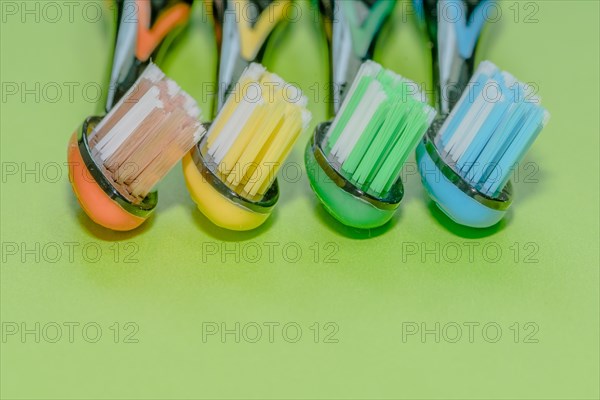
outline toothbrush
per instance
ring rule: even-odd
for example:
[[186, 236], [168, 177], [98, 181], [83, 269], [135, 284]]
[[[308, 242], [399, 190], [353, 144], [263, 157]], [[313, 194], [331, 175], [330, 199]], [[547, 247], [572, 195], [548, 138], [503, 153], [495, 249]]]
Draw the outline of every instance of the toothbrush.
[[310, 122], [311, 114], [306, 108], [307, 100], [298, 88], [284, 81], [276, 75], [268, 72], [261, 64], [253, 63], [246, 68], [224, 106], [210, 126], [206, 135], [183, 160], [184, 175], [188, 189], [199, 210], [216, 225], [231, 230], [251, 230], [265, 222], [278, 200], [279, 194], [276, 178], [277, 172], [300, 134]]
[[319, 124], [305, 151], [305, 162], [310, 185], [317, 197], [332, 216], [345, 225], [362, 229], [376, 228], [383, 225], [392, 218], [403, 196], [404, 189], [399, 174], [408, 154], [413, 150], [433, 119], [435, 111], [424, 102], [416, 84], [370, 61], [381, 25], [392, 12], [395, 2], [380, 0], [376, 1], [321, 1], [321, 8], [325, 15], [326, 31], [331, 32], [330, 47], [335, 119], [331, 122]]
[[[310, 119], [310, 114], [306, 110], [306, 99], [296, 87], [287, 84], [280, 78], [268, 72], [259, 64], [263, 59], [268, 41], [276, 27], [284, 22], [285, 10], [293, 3], [288, 0], [213, 0], [212, 4], [219, 55], [218, 89], [214, 108], [218, 114], [212, 124], [206, 124], [210, 134], [185, 156], [182, 163], [185, 180], [191, 196], [201, 212], [216, 225], [231, 230], [251, 230], [264, 223], [272, 211], [279, 197], [279, 189], [275, 173], [295, 141]], [[253, 187], [248, 186], [247, 177], [235, 177], [228, 168], [254, 168], [249, 163], [257, 163], [260, 183]], [[281, 98], [282, 93], [293, 94], [294, 103]], [[257, 97], [253, 100], [247, 97], [246, 90], [253, 90]], [[272, 85], [271, 90], [265, 90], [265, 85]], [[236, 93], [232, 100], [231, 93]], [[284, 92], [282, 86], [288, 87]]]
[[200, 110], [194, 100], [173, 81], [166, 77], [158, 67], [150, 63], [136, 82], [104, 118], [90, 117], [84, 121], [79, 135], [73, 135], [69, 144], [68, 155], [72, 188], [83, 209], [93, 221], [109, 229], [123, 231], [134, 229], [143, 223], [157, 205], [157, 194], [151, 190], [200, 138], [206, 131], [199, 121]]
[[[117, 33], [112, 69], [106, 102], [104, 108], [108, 114], [104, 119], [99, 116], [91, 116], [85, 119], [80, 129], [71, 136], [68, 146], [69, 178], [74, 192], [85, 212], [97, 223], [110, 229], [123, 231], [137, 228], [151, 215], [157, 205], [157, 193], [146, 191], [153, 182], [170, 168], [166, 164], [157, 169], [150, 162], [148, 171], [140, 171], [141, 162], [148, 161], [134, 157], [141, 156], [136, 152], [145, 145], [141, 140], [147, 138], [166, 140], [157, 130], [167, 117], [149, 106], [124, 104], [123, 97], [136, 99], [133, 88], [153, 86], [152, 94], [155, 105], [162, 102], [167, 106], [175, 102], [186, 101], [186, 115], [178, 115], [181, 122], [193, 123], [188, 119], [200, 115], [197, 107], [191, 104], [187, 95], [179, 93], [178, 86], [162, 77], [162, 73], [150, 62], [150, 58], [161, 58], [169, 42], [186, 23], [189, 17], [191, 1], [162, 1], [126, 0], [119, 1]], [[114, 169], [115, 165], [104, 165], [107, 156], [113, 161], [124, 162], [130, 169], [126, 174], [141, 173], [136, 179], [152, 178], [148, 181], [142, 180], [139, 187], [135, 188], [136, 182], [120, 181], [119, 175], [125, 173], [120, 166]], [[120, 142], [111, 141], [112, 150], [120, 150], [112, 156], [104, 150], [102, 158], [97, 155], [95, 144], [89, 138], [109, 137], [118, 136]], [[132, 132], [130, 122], [143, 123], [151, 116], [156, 129], [145, 132]], [[124, 131], [96, 132], [101, 126], [112, 127], [104, 121], [114, 121], [120, 118], [124, 121], [113, 127]], [[161, 154], [167, 160], [172, 148], [167, 146]], [[142, 78], [145, 70], [151, 67], [152, 78]], [[168, 87], [176, 91], [164, 93], [165, 82], [169, 82]], [[132, 110], [143, 111], [143, 114], [122, 114]], [[173, 134], [176, 139], [176, 131], [182, 128], [178, 127]], [[126, 144], [127, 150], [120, 147]]]
[[320, 124], [305, 151], [305, 161], [311, 187], [328, 212], [340, 222], [351, 227], [366, 229], [379, 227], [391, 219], [403, 196], [403, 186], [400, 177], [402, 166], [435, 117], [435, 110], [425, 102], [422, 95], [415, 92], [416, 84], [382, 67], [373, 61], [366, 61], [361, 67], [338, 113], [331, 123]]
[[[549, 119], [549, 113], [541, 107], [539, 98], [530, 94], [526, 85], [488, 61], [481, 62], [473, 75], [473, 51], [477, 41], [477, 37], [485, 21], [485, 9], [492, 2], [484, 1], [467, 5], [461, 1], [447, 0], [434, 4], [427, 1], [416, 6], [425, 20], [434, 45], [434, 78], [437, 91], [437, 105], [440, 115], [417, 148], [417, 164], [425, 189], [440, 209], [450, 218], [461, 225], [478, 228], [489, 227], [499, 222], [505, 215], [513, 200], [513, 189], [509, 178], [513, 168], [523, 157]], [[445, 19], [435, 15], [443, 15], [443, 8], [456, 7], [463, 18]], [[467, 14], [470, 21], [466, 25]]]

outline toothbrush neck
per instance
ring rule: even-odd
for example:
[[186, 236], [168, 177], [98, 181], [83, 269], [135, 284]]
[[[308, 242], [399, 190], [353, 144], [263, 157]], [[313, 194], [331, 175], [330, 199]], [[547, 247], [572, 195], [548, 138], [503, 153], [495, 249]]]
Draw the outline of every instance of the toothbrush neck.
[[391, 14], [396, 3], [389, 0], [365, 0], [353, 2], [345, 0], [336, 0], [333, 4], [333, 21], [331, 45], [331, 62], [333, 109], [334, 115], [339, 110], [345, 95], [357, 74], [362, 62], [373, 58], [374, 49], [382, 26]]
[[457, 103], [464, 90], [465, 90], [474, 71], [474, 57], [464, 58], [455, 53], [451, 54], [443, 53], [444, 48], [434, 45], [432, 49], [433, 73], [434, 95], [435, 106], [440, 116], [447, 116]]
[[495, 5], [495, 0], [482, 0], [469, 2], [461, 0], [443, 0], [436, 2], [425, 0], [424, 12], [428, 33], [432, 42], [433, 80], [435, 91], [435, 104], [440, 115], [447, 115], [458, 101], [466, 87], [474, 71], [475, 51], [480, 34], [489, 12], [488, 7]]
[[219, 57], [218, 66], [218, 84], [214, 107], [214, 116], [221, 109], [243, 71], [250, 63], [255, 62], [261, 63], [263, 58], [268, 40], [277, 25], [285, 21], [287, 8], [291, 4], [291, 0], [224, 0], [220, 2], [215, 0], [213, 4], [219, 6], [214, 8], [215, 16], [215, 30]]
[[111, 65], [109, 85], [104, 101], [105, 112], [109, 111], [133, 85], [145, 69], [151, 58], [154, 63], [160, 63], [173, 39], [188, 22], [191, 10], [192, 0], [180, 0], [174, 1], [160, 0], [149, 2], [142, 0], [126, 0], [121, 2], [117, 11], [115, 42], [112, 65]]

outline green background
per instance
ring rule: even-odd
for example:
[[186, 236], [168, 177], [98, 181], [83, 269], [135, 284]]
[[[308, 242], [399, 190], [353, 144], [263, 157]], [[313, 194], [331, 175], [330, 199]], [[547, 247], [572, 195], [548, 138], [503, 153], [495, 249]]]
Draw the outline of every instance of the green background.
[[[340, 226], [318, 204], [303, 173], [299, 181], [281, 179], [281, 203], [264, 227], [249, 233], [226, 232], [211, 225], [193, 206], [178, 166], [159, 184], [160, 202], [154, 217], [135, 233], [112, 233], [92, 224], [78, 206], [70, 189], [65, 168], [55, 182], [56, 164], [64, 165], [69, 134], [100, 105], [86, 100], [80, 89], [88, 82], [104, 83], [112, 46], [110, 17], [91, 23], [76, 10], [72, 22], [66, 14], [57, 22], [3, 13], [1, 27], [1, 157], [3, 171], [1, 197], [2, 266], [1, 271], [1, 398], [599, 398], [599, 176], [599, 5], [598, 1], [566, 1], [503, 2], [500, 20], [485, 27], [477, 59], [489, 59], [524, 81], [535, 83], [552, 118], [526, 158], [516, 185], [516, 200], [507, 218], [500, 225], [482, 232], [458, 227], [443, 217], [428, 200], [416, 175], [406, 172], [406, 196], [395, 219], [382, 229], [362, 234]], [[311, 100], [314, 124], [326, 118], [327, 52], [323, 35], [307, 3], [301, 3], [301, 18], [279, 34], [270, 46], [269, 68], [302, 87]], [[212, 101], [202, 86], [214, 81], [216, 53], [212, 28], [196, 2], [192, 24], [163, 68], [198, 100], [208, 120]], [[405, 2], [395, 8], [394, 23], [383, 28], [375, 60], [418, 82], [429, 82], [429, 52]], [[248, 328], [238, 344], [233, 335], [203, 337], [208, 322]], [[52, 323], [79, 322], [72, 344], [65, 335], [53, 344]], [[442, 333], [438, 344], [433, 334], [404, 336], [409, 322], [433, 330], [438, 322]], [[41, 98], [6, 94], [12, 82], [33, 89], [39, 81]], [[37, 344], [34, 335], [7, 335], [10, 326], [47, 327]], [[88, 322], [103, 328], [98, 343], [86, 342], [80, 329]], [[66, 89], [55, 103], [50, 84], [80, 83], [71, 100]], [[290, 157], [291, 166], [302, 164], [303, 147], [312, 132], [305, 132]], [[292, 344], [293, 328], [284, 338], [280, 327], [291, 322], [302, 327], [302, 339]], [[125, 323], [137, 324], [136, 343], [124, 343]], [[252, 322], [263, 326], [263, 338], [251, 344]], [[482, 333], [483, 325], [501, 326], [502, 337], [493, 344], [494, 328]], [[464, 323], [478, 323], [471, 344]], [[280, 323], [270, 343], [266, 322]], [[337, 326], [336, 343], [326, 343], [325, 335]], [[453, 344], [455, 323], [462, 327], [462, 337]], [[102, 252], [99, 262], [88, 261], [98, 247]], [[70, 260], [67, 242], [79, 243]], [[250, 262], [258, 246], [263, 252], [257, 263]], [[20, 175], [23, 169], [37, 169], [40, 175]], [[118, 344], [110, 327], [120, 323]], [[317, 344], [310, 326], [320, 323]], [[298, 262], [291, 262], [297, 248], [303, 252]], [[521, 324], [516, 344], [513, 323]], [[276, 246], [272, 260], [266, 246]], [[452, 262], [458, 248], [462, 250], [458, 262]], [[63, 254], [53, 263], [57, 246]]]

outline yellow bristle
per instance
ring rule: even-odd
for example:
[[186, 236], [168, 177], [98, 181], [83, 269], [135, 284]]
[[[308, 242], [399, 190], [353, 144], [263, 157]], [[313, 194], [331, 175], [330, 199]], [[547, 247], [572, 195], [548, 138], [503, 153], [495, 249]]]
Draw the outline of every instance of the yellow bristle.
[[259, 105], [251, 115], [220, 164], [220, 172], [226, 174], [236, 173], [235, 166], [236, 161], [244, 151], [246, 151], [250, 141], [254, 139], [262, 127], [269, 114], [269, 109], [266, 104], [264, 105]]
[[[232, 189], [238, 193], [252, 197], [263, 196], [271, 185], [279, 168], [291, 150], [295, 142], [310, 119], [310, 114], [306, 109], [306, 100], [298, 89], [286, 83], [277, 76], [268, 72], [259, 64], [251, 64], [242, 75], [236, 89], [230, 96], [208, 133], [207, 142], [208, 153], [212, 156], [222, 180]], [[256, 98], [248, 98], [248, 90], [252, 86], [252, 94], [261, 94]], [[296, 99], [290, 94], [297, 94]]]
[[[238, 104], [238, 102], [234, 101], [227, 101], [221, 110], [220, 110], [218, 115], [211, 127], [211, 135], [208, 135], [207, 140], [207, 146], [212, 146], [214, 142], [223, 130], [224, 126], [230, 119]], [[237, 85], [235, 90], [229, 95], [239, 99], [241, 95], [241, 93], [245, 93], [248, 87], [248, 85], [252, 83], [252, 81], [248, 79], [243, 80], [245, 81], [240, 80]]]
[[[287, 117], [284, 124], [280, 129], [280, 133], [273, 142], [268, 151], [261, 160], [257, 162], [263, 165], [269, 165], [271, 169], [262, 174], [263, 179], [258, 180], [250, 187], [245, 188], [246, 192], [252, 195], [259, 193], [263, 194], [267, 190], [287, 156], [291, 150], [302, 129], [301, 120], [299, 117], [299, 112], [294, 113], [296, 114]], [[290, 139], [282, 140], [289, 135]]]
[[[269, 148], [271, 140], [277, 135], [277, 128], [283, 116], [281, 110], [286, 106], [282, 103], [277, 103], [270, 111], [268, 106], [263, 108], [270, 114], [265, 114], [261, 121], [261, 125], [254, 130], [252, 140], [243, 150], [243, 151], [237, 159], [237, 171], [245, 172], [260, 161], [259, 154]], [[234, 186], [238, 186], [244, 177], [241, 173], [232, 179], [227, 180]]]

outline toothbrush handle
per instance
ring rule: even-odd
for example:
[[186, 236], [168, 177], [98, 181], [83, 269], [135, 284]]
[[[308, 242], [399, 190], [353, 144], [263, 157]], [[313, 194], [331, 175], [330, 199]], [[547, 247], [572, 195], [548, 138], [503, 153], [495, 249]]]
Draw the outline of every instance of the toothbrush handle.
[[218, 65], [218, 85], [213, 114], [216, 115], [225, 103], [227, 97], [233, 90], [235, 84], [247, 66], [253, 62], [262, 62], [267, 42], [269, 37], [277, 25], [285, 19], [285, 13], [292, 1], [288, 0], [213, 0], [212, 5], [219, 58]]
[[109, 85], [105, 107], [107, 113], [132, 86], [147, 66], [152, 57], [155, 61], [163, 56], [165, 51], [169, 44], [181, 27], [185, 26], [189, 18], [192, 0], [180, 0], [173, 2], [166, 0], [153, 1], [141, 0], [117, 0], [117, 32]]
[[474, 71], [474, 57], [463, 58], [456, 54], [443, 54], [444, 44], [442, 43], [438, 46], [434, 45], [432, 49], [433, 81], [434, 86], [435, 104], [439, 117], [443, 117], [447, 116], [457, 103], [466, 87]]
[[494, 0], [476, 0], [472, 1], [454, 0], [415, 0], [414, 2], [417, 13], [421, 16], [425, 23], [429, 37], [432, 43], [433, 82], [435, 90], [435, 103], [438, 113], [438, 117], [443, 118], [449, 114], [466, 88], [474, 70], [474, 50], [477, 44], [481, 30], [486, 20], [487, 7], [494, 4]]
[[[391, 14], [395, 5], [395, 0], [321, 0], [322, 4], [320, 8], [327, 22], [331, 20], [330, 57], [333, 105], [332, 110], [334, 114], [338, 111], [348, 90], [357, 74], [363, 62], [372, 58], [375, 44], [381, 27]], [[326, 12], [332, 10], [331, 15]], [[326, 27], [330, 26], [326, 22]]]

